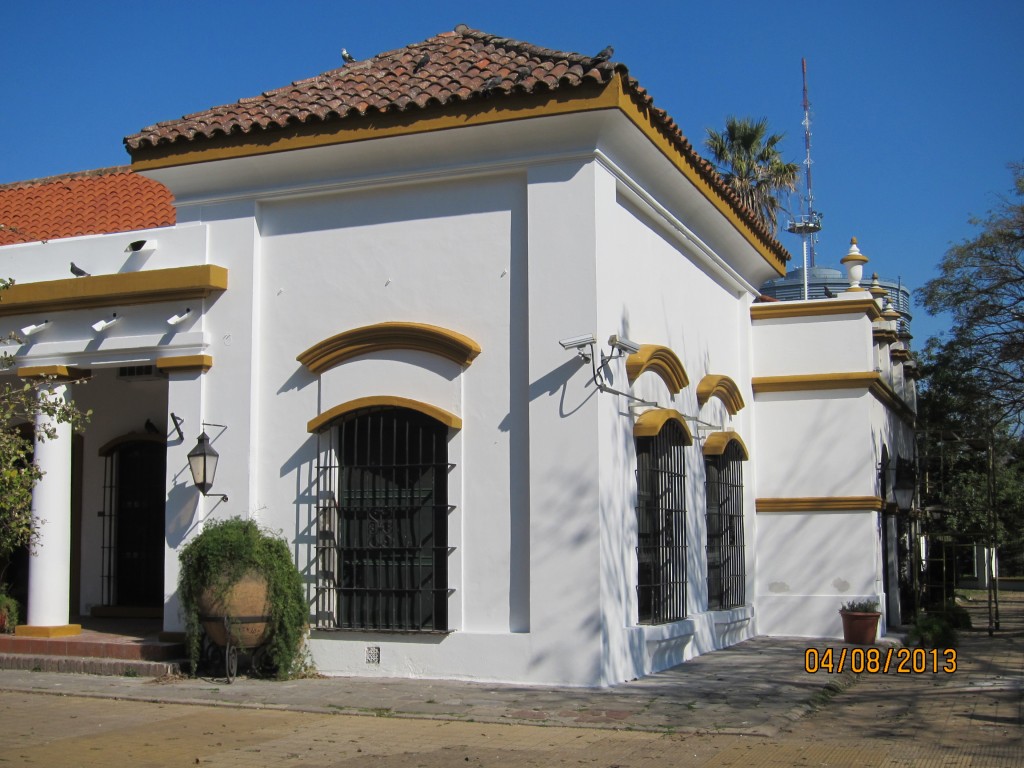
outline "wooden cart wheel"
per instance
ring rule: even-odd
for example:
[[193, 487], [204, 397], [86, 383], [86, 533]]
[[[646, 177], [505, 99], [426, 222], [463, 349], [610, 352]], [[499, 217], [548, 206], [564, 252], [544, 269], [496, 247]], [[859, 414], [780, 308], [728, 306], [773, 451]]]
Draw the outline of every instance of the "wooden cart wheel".
[[227, 683], [232, 683], [237, 675], [238, 665], [238, 649], [237, 645], [233, 644], [229, 637], [225, 650], [225, 666]]

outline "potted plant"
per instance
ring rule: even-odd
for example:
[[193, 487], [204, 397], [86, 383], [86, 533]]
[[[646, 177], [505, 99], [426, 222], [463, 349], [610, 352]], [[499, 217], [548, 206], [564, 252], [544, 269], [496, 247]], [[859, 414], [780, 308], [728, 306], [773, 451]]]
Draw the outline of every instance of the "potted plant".
[[6, 586], [0, 584], [0, 634], [13, 632], [15, 627], [19, 621], [19, 606], [17, 601], [7, 593]]
[[[207, 524], [203, 531], [183, 548], [179, 557], [181, 565], [178, 586], [185, 623], [187, 644], [193, 675], [197, 671], [203, 634], [222, 632], [220, 636], [211, 636], [211, 641], [219, 645], [227, 643], [224, 616], [234, 645], [248, 648], [263, 644], [268, 659], [280, 679], [290, 677], [300, 671], [303, 640], [310, 624], [299, 572], [293, 562], [287, 543], [272, 533], [260, 528], [255, 521], [233, 518]], [[263, 622], [254, 621], [254, 617], [263, 618]]]
[[879, 605], [878, 600], [868, 599], [844, 603], [840, 610], [843, 627], [844, 642], [859, 645], [870, 645], [874, 644], [877, 634], [878, 623], [881, 615], [878, 609]]

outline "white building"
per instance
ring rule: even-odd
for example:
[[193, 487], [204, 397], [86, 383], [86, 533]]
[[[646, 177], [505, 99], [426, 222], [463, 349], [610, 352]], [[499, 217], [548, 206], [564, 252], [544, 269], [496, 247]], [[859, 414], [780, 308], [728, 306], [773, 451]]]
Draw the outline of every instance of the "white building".
[[[41, 445], [36, 455], [47, 473], [35, 498], [44, 542], [30, 564], [28, 632], [65, 632], [79, 613], [161, 609], [166, 631], [181, 630], [176, 591], [179, 549], [211, 519], [247, 515], [284, 534], [308, 586], [313, 660], [323, 673], [605, 685], [637, 677], [760, 633], [838, 636], [840, 603], [857, 598], [896, 599], [883, 544], [896, 530], [884, 508], [880, 463], [912, 454], [913, 392], [893, 335], [870, 293], [856, 290], [822, 302], [758, 303], [757, 285], [785, 273], [787, 252], [734, 198], [622, 65], [459, 29], [242, 102], [147, 128], [126, 140], [134, 170], [173, 192], [177, 218], [173, 227], [0, 246], [0, 272], [18, 280], [0, 304], [0, 332], [46, 323], [17, 350], [17, 376], [55, 375], [54, 388], [94, 411], [84, 435]], [[204, 498], [193, 484], [186, 457], [204, 430], [221, 456], [213, 489]], [[367, 648], [380, 648], [379, 664], [367, 664]], [[70, 276], [71, 261], [91, 276]]]

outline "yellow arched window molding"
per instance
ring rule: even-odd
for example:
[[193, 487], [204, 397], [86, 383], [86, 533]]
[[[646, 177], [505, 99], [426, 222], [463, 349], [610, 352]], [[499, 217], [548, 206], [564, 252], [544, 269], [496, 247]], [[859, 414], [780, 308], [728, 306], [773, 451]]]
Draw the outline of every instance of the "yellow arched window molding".
[[464, 335], [448, 329], [427, 324], [407, 322], [385, 322], [349, 330], [316, 343], [297, 357], [298, 361], [314, 374], [319, 374], [355, 357], [378, 351], [398, 349], [410, 349], [438, 355], [464, 367], [469, 365], [480, 353], [481, 348], [475, 341]]
[[692, 435], [683, 415], [675, 409], [653, 409], [644, 412], [638, 416], [634, 425], [634, 437], [653, 437], [659, 434], [664, 425], [669, 421], [677, 421], [685, 436], [684, 444], [692, 446], [693, 440]]
[[661, 377], [672, 394], [677, 394], [690, 383], [682, 363], [676, 354], [668, 347], [660, 345], [646, 344], [641, 346], [639, 351], [628, 356], [626, 360], [627, 378], [631, 385], [641, 374], [648, 370], [652, 371]]
[[323, 431], [335, 420], [349, 413], [362, 409], [372, 407], [398, 407], [417, 411], [438, 421], [453, 429], [462, 429], [462, 419], [458, 416], [436, 406], [406, 398], [394, 396], [370, 396], [353, 400], [331, 408], [308, 422], [307, 427], [308, 432], [313, 433]]
[[730, 415], [736, 415], [745, 405], [743, 398], [737, 385], [731, 378], [725, 375], [713, 374], [706, 374], [697, 385], [697, 394], [698, 404], [701, 408], [711, 397], [718, 397], [725, 406]]
[[735, 442], [740, 450], [743, 461], [749, 459], [749, 453], [745, 444], [737, 433], [730, 431], [717, 432], [711, 433], [705, 438], [703, 449], [704, 456], [719, 456], [723, 455], [729, 444]]

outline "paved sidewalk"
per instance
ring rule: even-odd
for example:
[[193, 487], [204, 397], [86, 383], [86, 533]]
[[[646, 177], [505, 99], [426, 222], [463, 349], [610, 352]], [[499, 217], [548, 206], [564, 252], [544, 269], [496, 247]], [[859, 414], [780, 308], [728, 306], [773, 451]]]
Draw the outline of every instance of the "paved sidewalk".
[[[173, 678], [160, 680], [0, 670], [0, 690], [182, 704], [197, 704], [288, 711], [404, 717], [470, 722], [509, 723], [688, 733], [710, 733], [772, 736], [818, 720], [824, 713], [800, 720], [828, 701], [827, 713], [841, 713], [847, 738], [851, 730], [872, 738], [905, 738], [906, 733], [931, 734], [937, 744], [963, 738], [976, 743], [1021, 744], [1024, 666], [1024, 596], [1006, 595], [1003, 604], [1002, 629], [991, 639], [983, 629], [965, 634], [959, 649], [956, 673], [895, 674], [808, 673], [803, 670], [806, 648], [843, 647], [832, 642], [787, 638], [759, 638], [702, 657], [652, 677], [603, 690], [539, 687], [397, 679], [327, 678], [280, 682], [241, 678], [230, 686], [222, 680]], [[974, 606], [975, 625], [984, 627], [983, 611]]]

